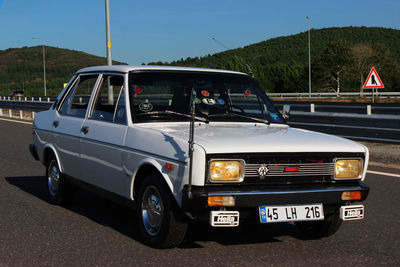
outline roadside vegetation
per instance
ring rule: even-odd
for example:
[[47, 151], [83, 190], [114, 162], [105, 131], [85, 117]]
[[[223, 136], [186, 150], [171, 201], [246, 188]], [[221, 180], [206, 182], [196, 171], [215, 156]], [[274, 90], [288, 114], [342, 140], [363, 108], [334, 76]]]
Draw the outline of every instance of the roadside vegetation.
[[[311, 54], [312, 76], [312, 92], [352, 92], [362, 90], [362, 86], [372, 66], [376, 68], [385, 86], [384, 91], [400, 91], [400, 31], [394, 29], [358, 27], [347, 27], [343, 28], [329, 28], [317, 30], [311, 30]], [[148, 64], [206, 67], [226, 69], [247, 72], [246, 62], [251, 64], [255, 79], [266, 92], [308, 92], [308, 31], [299, 34], [271, 39], [255, 44], [241, 48], [229, 50], [217, 54], [201, 57], [189, 58], [171, 62], [152, 62]]]

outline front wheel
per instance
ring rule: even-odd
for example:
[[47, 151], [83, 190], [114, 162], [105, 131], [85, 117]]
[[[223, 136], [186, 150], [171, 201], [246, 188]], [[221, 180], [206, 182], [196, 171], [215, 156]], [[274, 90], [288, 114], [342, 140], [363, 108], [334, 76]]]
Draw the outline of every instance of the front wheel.
[[144, 180], [140, 186], [138, 193], [138, 203], [137, 216], [141, 235], [145, 243], [150, 246], [160, 248], [169, 248], [178, 246], [182, 242], [186, 232], [187, 224], [180, 213], [178, 208], [167, 187], [159, 177], [154, 175], [151, 175], [144, 178]]
[[303, 236], [309, 239], [313, 239], [327, 237], [332, 235], [336, 233], [339, 228], [340, 228], [342, 221], [340, 218], [339, 212], [335, 212], [334, 214], [328, 215], [326, 217], [323, 221], [305, 222], [297, 222], [296, 224], [297, 228]]

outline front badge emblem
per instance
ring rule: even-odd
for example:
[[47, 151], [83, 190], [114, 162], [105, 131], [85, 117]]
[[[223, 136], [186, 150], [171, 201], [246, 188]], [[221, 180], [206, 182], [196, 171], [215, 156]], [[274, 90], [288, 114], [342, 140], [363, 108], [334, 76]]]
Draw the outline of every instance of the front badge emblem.
[[266, 166], [268, 165], [262, 164], [258, 169], [258, 174], [260, 175], [260, 179], [264, 179], [268, 173], [269, 171], [268, 167]]

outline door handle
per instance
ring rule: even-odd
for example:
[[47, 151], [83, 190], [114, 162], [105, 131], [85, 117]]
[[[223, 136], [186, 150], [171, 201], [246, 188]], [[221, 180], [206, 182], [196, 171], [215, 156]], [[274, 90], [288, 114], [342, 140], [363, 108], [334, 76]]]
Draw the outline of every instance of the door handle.
[[81, 132], [86, 135], [89, 131], [90, 128], [88, 126], [84, 126], [81, 128]]
[[56, 128], [59, 126], [59, 121], [54, 121], [53, 123], [53, 127]]

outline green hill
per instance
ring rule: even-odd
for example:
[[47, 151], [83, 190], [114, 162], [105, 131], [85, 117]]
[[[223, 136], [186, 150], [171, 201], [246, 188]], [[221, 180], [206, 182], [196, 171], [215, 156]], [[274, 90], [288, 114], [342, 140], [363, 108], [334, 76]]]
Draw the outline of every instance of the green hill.
[[[358, 91], [372, 66], [376, 68], [385, 86], [385, 91], [400, 91], [400, 30], [384, 28], [352, 27], [339, 28], [311, 29], [312, 92], [337, 90], [344, 91]], [[246, 62], [251, 64], [255, 79], [266, 92], [308, 92], [308, 31], [294, 35], [274, 38], [244, 47], [225, 51], [217, 54], [177, 60], [172, 62], [152, 62], [148, 64], [204, 67], [226, 69], [247, 72]], [[15, 48], [0, 51], [0, 95], [8, 95], [10, 90], [25, 89], [27, 95], [43, 95], [43, 69], [42, 46]], [[48, 95], [57, 95], [62, 87], [71, 77], [76, 70], [86, 66], [101, 65], [106, 64], [106, 59], [82, 52], [46, 46], [46, 68]], [[113, 64], [125, 64], [119, 62]]]
[[[43, 61], [42, 46], [36, 46], [34, 47], [12, 48], [0, 52], [0, 95], [8, 95], [10, 90], [25, 89], [27, 95], [43, 95]], [[45, 48], [46, 64], [46, 85], [48, 95], [56, 95], [61, 91], [63, 84], [67, 82], [78, 69], [89, 66], [106, 64], [106, 58], [91, 55], [83, 52], [46, 46]], [[126, 64], [114, 61], [113, 64]]]
[[[372, 66], [376, 67], [385, 85], [385, 90], [390, 91], [400, 90], [400, 31], [395, 29], [358, 27], [347, 27], [341, 28], [311, 29], [311, 50], [313, 91], [329, 91], [337, 87], [326, 76], [332, 75], [323, 63], [326, 58], [322, 56], [329, 52], [328, 48], [330, 44], [344, 40], [340, 45], [344, 45], [346, 50], [350, 50], [348, 56], [349, 61], [345, 65], [341, 75], [341, 86], [343, 91], [355, 91], [360, 89], [361, 75], [365, 79]], [[220, 68], [247, 72], [246, 62], [250, 63], [256, 79], [262, 88], [268, 92], [295, 92], [308, 91], [308, 31], [294, 35], [274, 38], [241, 48], [229, 50], [212, 55], [183, 59], [169, 63], [153, 62], [148, 64], [160, 64]]]

